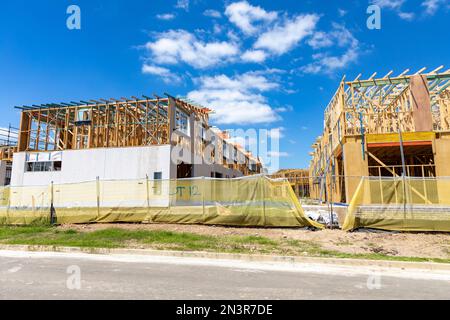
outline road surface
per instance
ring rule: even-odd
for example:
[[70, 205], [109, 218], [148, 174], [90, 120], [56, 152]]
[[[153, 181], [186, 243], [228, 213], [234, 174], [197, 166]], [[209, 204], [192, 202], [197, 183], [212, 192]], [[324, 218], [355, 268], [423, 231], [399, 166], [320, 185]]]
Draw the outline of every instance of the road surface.
[[296, 265], [284, 263], [266, 263], [203, 259], [197, 258], [111, 255], [97, 255], [66, 253], [48, 253], [13, 251], [0, 251], [0, 299], [244, 299], [445, 299], [450, 299], [450, 277], [446, 275], [434, 275], [429, 272], [415, 274], [361, 270], [357, 267], [342, 269], [318, 265]]

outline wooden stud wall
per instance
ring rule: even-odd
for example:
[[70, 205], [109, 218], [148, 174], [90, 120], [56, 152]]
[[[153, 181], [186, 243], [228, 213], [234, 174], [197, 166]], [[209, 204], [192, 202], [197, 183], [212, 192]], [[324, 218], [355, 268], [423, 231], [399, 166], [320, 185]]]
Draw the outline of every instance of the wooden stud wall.
[[105, 101], [87, 105], [47, 108], [40, 108], [22, 111], [18, 147], [18, 151], [45, 151], [110, 147], [118, 147], [169, 144], [169, 122], [167, 112], [167, 99], [148, 100]]

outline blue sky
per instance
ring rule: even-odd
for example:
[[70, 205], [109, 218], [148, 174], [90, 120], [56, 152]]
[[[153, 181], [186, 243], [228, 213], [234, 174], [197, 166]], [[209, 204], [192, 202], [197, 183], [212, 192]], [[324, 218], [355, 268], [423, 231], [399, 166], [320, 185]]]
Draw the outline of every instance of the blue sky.
[[[381, 77], [393, 69], [395, 75], [409, 67], [413, 72], [425, 66], [431, 70], [441, 65], [449, 67], [450, 45], [448, 34], [450, 0], [302, 1], [298, 0], [270, 1], [250, 1], [162, 0], [130, 1], [115, 0], [29, 1], [2, 1], [0, 13], [0, 128], [12, 124], [18, 127], [19, 113], [13, 106], [68, 101], [169, 93], [190, 98], [216, 110], [211, 122], [223, 129], [244, 128], [280, 128], [280, 166], [284, 168], [308, 167], [310, 146], [322, 130], [324, 109], [335, 91], [342, 76], [352, 79], [360, 73], [367, 78], [375, 71]], [[369, 30], [366, 25], [368, 5], [374, 2], [381, 6], [381, 30]], [[69, 30], [66, 26], [66, 9], [73, 3], [81, 8], [81, 30]]]

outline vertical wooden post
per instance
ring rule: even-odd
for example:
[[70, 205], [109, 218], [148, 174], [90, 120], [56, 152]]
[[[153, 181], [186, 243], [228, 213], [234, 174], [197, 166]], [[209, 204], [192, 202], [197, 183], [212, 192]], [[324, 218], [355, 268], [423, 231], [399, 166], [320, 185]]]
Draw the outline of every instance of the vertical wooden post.
[[148, 131], [150, 130], [149, 127], [149, 120], [148, 116], [149, 110], [149, 103], [148, 99], [146, 99], [145, 114], [145, 143], [143, 144], [147, 145], [148, 143]]
[[106, 104], [105, 107], [106, 116], [105, 121], [106, 123], [105, 136], [106, 142], [105, 140], [106, 146], [107, 147], [109, 147], [109, 128], [110, 114], [109, 104]]
[[28, 149], [30, 142], [30, 135], [31, 121], [31, 117], [29, 113], [24, 111], [22, 111], [19, 129], [18, 146], [18, 152], [24, 151]]
[[[75, 123], [74, 128], [74, 130], [72, 140], [72, 145], [74, 149], [79, 149], [78, 142], [77, 143], [78, 137], [78, 127]], [[75, 107], [74, 121], [79, 121], [78, 116], [79, 116], [78, 111], [78, 107]]]
[[37, 126], [37, 130], [35, 144], [35, 148], [33, 149], [38, 150], [39, 150], [40, 131], [40, 126], [41, 112], [39, 109], [38, 114], [38, 118], [37, 122], [38, 122]]
[[[45, 145], [44, 150], [47, 151], [48, 149], [49, 133], [50, 124], [49, 115], [51, 111], [52, 110], [47, 110], [47, 120], [46, 124], [45, 141]], [[55, 140], [56, 138], [56, 131], [55, 133]], [[55, 142], [56, 144], [56, 141]]]
[[70, 149], [68, 145], [69, 141], [69, 127], [70, 111], [71, 109], [67, 108], [69, 109], [66, 109], [65, 119], [64, 130], [64, 137], [63, 139], [64, 149]]
[[132, 127], [133, 129], [133, 146], [137, 146], [138, 145], [137, 140], [137, 133], [139, 125], [140, 125], [138, 119], [139, 119], [137, 114], [138, 108], [139, 103], [137, 99], [136, 100], [134, 106], [134, 118], [133, 123], [134, 123]]
[[127, 113], [128, 103], [124, 103], [126, 104], [123, 104], [123, 111], [121, 115], [122, 116], [122, 120], [121, 135], [122, 146], [126, 146], [127, 125]]
[[94, 136], [93, 129], [93, 106], [91, 106], [89, 113], [90, 122], [88, 130], [88, 139], [87, 148], [92, 148], [93, 146], [93, 134]]

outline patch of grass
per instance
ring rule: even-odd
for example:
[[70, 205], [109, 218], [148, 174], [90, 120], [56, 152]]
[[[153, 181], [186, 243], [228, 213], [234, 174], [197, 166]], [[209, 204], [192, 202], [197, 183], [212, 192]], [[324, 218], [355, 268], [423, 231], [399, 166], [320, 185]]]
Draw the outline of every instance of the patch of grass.
[[153, 230], [129, 230], [117, 228], [110, 228], [94, 231], [81, 232], [73, 229], [63, 230], [56, 227], [44, 226], [28, 226], [18, 227], [0, 226], [0, 244], [10, 244], [96, 248], [134, 248], [139, 247], [164, 250], [199, 251], [234, 253], [248, 253], [301, 256], [339, 258], [348, 258], [381, 260], [450, 263], [450, 259], [426, 258], [394, 256], [381, 253], [374, 253], [354, 254], [325, 249], [319, 244], [312, 241], [285, 239], [275, 240], [260, 236], [241, 236], [231, 235], [225, 236], [203, 235], [191, 233]]
[[340, 246], [350, 246], [354, 244], [354, 243], [348, 240], [342, 240], [344, 241], [340, 240], [342, 241], [337, 241], [336, 240], [335, 245]]
[[302, 240], [287, 240], [288, 249], [295, 248], [295, 250], [304, 255], [307, 254], [307, 255], [316, 256], [321, 255], [321, 252], [322, 248], [319, 244], [312, 241]]
[[12, 226], [10, 227], [0, 227], [0, 240], [10, 238], [8, 237], [16, 236], [33, 235], [41, 233], [46, 232], [50, 229], [50, 227], [38, 226], [28, 226], [24, 227], [20, 226]]
[[164, 248], [164, 244], [165, 245], [174, 250], [200, 250], [204, 249], [217, 250], [221, 247], [220, 246], [219, 238], [212, 236], [208, 236], [189, 233], [179, 233], [167, 231], [145, 231], [146, 237], [141, 241], [145, 244], [156, 245], [159, 247]]
[[420, 262], [427, 262], [446, 263], [450, 263], [450, 259], [434, 258], [413, 257], [403, 256], [393, 256], [375, 253], [357, 254], [345, 253], [336, 251], [328, 250], [323, 250], [322, 254], [327, 257], [342, 258], [362, 259], [373, 260], [387, 260], [391, 261]]
[[279, 242], [265, 237], [257, 236], [229, 236], [229, 240], [233, 240], [237, 243], [253, 244], [266, 245], [275, 245], [279, 244]]

